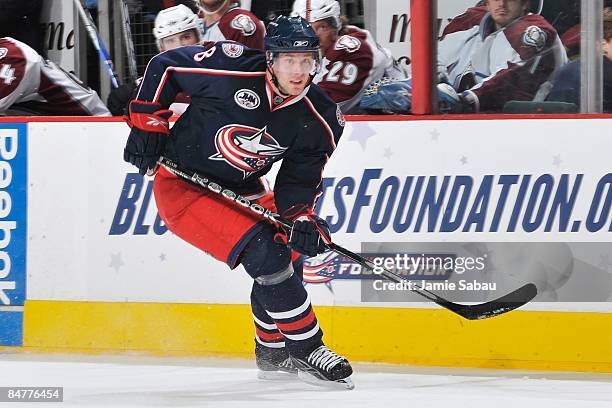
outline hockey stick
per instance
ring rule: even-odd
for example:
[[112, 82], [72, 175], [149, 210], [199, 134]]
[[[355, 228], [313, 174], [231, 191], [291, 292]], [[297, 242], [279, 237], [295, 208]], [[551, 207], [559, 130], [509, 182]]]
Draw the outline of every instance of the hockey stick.
[[130, 80], [136, 80], [138, 77], [137, 69], [137, 65], [134, 46], [130, 23], [130, 19], [128, 6], [126, 0], [121, 0], [121, 13], [123, 25], [123, 32], [126, 49], [128, 64], [129, 74]]
[[74, 3], [78, 11], [87, 32], [102, 61], [103, 61], [110, 78], [113, 87], [118, 89], [118, 81], [112, 67], [112, 61], [104, 43], [98, 34], [97, 29], [94, 24], [91, 16], [87, 10], [83, 6], [80, 0], [74, 0]]
[[[479, 304], [465, 305], [452, 302], [413, 283], [409, 287], [414, 292], [468, 320], [478, 320], [493, 317], [506, 313], [524, 305], [534, 298], [537, 294], [537, 287], [532, 283], [526, 284], [508, 294], [494, 300]], [[224, 187], [196, 173], [178, 168], [177, 164], [166, 158], [161, 157], [158, 163], [175, 175], [198, 185], [258, 214], [263, 218], [290, 230], [293, 223], [268, 209], [243, 197]], [[367, 269], [374, 271], [376, 266], [370, 261], [332, 242], [327, 248], [337, 253], [347, 257]], [[398, 283], [409, 282], [405, 278], [382, 267], [381, 275], [391, 281]]]

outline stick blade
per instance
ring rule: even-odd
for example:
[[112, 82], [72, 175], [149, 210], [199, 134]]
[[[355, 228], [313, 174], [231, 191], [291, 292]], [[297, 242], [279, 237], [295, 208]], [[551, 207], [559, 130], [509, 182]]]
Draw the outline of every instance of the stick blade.
[[474, 305], [461, 305], [453, 303], [446, 306], [457, 314], [469, 320], [482, 320], [500, 315], [516, 309], [524, 305], [533, 299], [538, 293], [537, 288], [533, 283], [529, 283], [500, 298], [480, 304]]

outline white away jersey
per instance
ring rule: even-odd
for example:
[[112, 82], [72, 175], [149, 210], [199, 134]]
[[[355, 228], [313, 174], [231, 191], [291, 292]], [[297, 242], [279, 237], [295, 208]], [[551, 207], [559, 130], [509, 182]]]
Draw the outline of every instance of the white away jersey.
[[531, 14], [520, 17], [503, 28], [497, 29], [486, 7], [475, 7], [467, 10], [464, 14], [453, 19], [446, 28], [438, 44], [438, 73], [458, 92], [467, 91], [475, 101], [477, 110], [501, 110], [508, 100], [531, 101], [541, 85], [548, 80], [556, 69], [567, 62], [566, 52], [554, 28], [541, 15]]

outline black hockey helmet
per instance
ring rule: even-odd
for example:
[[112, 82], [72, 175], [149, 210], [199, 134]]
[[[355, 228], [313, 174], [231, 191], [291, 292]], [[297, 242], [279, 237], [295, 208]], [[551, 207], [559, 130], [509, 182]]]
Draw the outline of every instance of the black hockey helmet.
[[268, 24], [265, 39], [265, 50], [273, 53], [280, 52], [318, 52], [319, 48], [319, 38], [307, 21], [301, 17], [297, 16], [293, 17], [279, 16], [276, 19]]

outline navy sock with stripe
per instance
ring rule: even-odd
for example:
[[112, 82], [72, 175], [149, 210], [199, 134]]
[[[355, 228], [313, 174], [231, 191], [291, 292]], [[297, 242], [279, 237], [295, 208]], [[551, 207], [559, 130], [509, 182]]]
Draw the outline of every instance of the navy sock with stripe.
[[[318, 323], [307, 292], [304, 287], [301, 280], [295, 273], [290, 278], [275, 285], [261, 285], [256, 282], [253, 283], [252, 296], [257, 302], [252, 302], [254, 315], [260, 322], [256, 322], [256, 331], [261, 339], [261, 333], [271, 334], [267, 340], [271, 340], [274, 333], [272, 323], [285, 338], [285, 345], [290, 353], [299, 356], [304, 356], [322, 344], [322, 337], [323, 333]], [[263, 315], [259, 309], [262, 305], [270, 320]], [[258, 323], [261, 331], [257, 332]]]
[[285, 347], [285, 339], [273, 320], [268, 314], [263, 306], [257, 299], [255, 295], [255, 287], [256, 283], [254, 282], [252, 291], [251, 292], [251, 304], [255, 328], [255, 341], [262, 346], [279, 349]]

